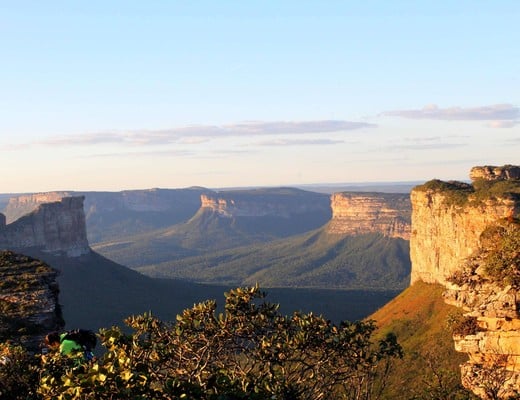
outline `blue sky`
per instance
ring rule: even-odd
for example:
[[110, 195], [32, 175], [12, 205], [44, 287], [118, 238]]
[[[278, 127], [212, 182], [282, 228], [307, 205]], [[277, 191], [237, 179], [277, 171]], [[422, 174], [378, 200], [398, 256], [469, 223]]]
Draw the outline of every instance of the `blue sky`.
[[282, 185], [317, 183], [395, 181], [439, 179], [466, 179], [472, 165], [520, 164], [520, 27], [520, 2], [516, 1], [194, 1], [0, 2], [0, 193], [57, 190], [115, 190], [156, 187]]

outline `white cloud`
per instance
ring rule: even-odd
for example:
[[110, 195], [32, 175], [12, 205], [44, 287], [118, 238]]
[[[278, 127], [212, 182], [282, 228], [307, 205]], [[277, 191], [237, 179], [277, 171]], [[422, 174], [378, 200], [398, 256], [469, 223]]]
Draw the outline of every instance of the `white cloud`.
[[427, 105], [421, 109], [409, 110], [398, 110], [383, 112], [381, 116], [395, 116], [404, 118], [415, 119], [451, 120], [469, 121], [474, 120], [482, 120], [497, 121], [514, 120], [520, 117], [520, 108], [510, 104], [498, 104], [496, 105], [485, 106], [470, 108], [457, 107], [445, 108], [440, 108], [436, 105]]
[[321, 139], [273, 139], [275, 140], [265, 141], [255, 143], [255, 145], [262, 146], [290, 146], [311, 145], [332, 145], [341, 143], [345, 142], [341, 140]]
[[410, 144], [392, 145], [388, 146], [389, 149], [396, 150], [430, 150], [447, 149], [460, 147], [469, 146], [467, 144], [459, 143], [418, 143], [414, 144]]
[[166, 150], [162, 151], [154, 151], [132, 152], [104, 153], [84, 155], [83, 158], [97, 158], [130, 157], [172, 157], [187, 156], [191, 156], [195, 154], [194, 152], [179, 150]]
[[218, 126], [212, 125], [187, 126], [161, 130], [142, 130], [115, 132], [103, 132], [83, 134], [52, 137], [48, 139], [33, 143], [37, 145], [54, 146], [93, 145], [102, 144], [116, 144], [133, 146], [154, 145], [161, 145], [175, 143], [194, 144], [213, 139], [237, 136], [266, 136], [289, 135], [301, 135], [321, 133], [344, 132], [359, 129], [377, 127], [374, 124], [339, 120], [323, 120], [319, 121], [304, 121], [296, 122], [286, 121], [264, 122], [247, 122]]

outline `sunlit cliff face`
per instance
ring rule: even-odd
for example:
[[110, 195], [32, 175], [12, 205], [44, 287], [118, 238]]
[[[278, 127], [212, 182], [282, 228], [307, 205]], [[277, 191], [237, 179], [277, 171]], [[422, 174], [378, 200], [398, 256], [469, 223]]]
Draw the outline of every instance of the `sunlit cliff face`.
[[[520, 250], [519, 230], [520, 202], [520, 166], [490, 167], [476, 167], [471, 170], [472, 186], [432, 181], [414, 189], [411, 194], [412, 206], [412, 233], [410, 243], [410, 252], [412, 264], [412, 283], [418, 281], [443, 284], [447, 289], [444, 295], [447, 302], [464, 309], [465, 329], [454, 332], [455, 350], [469, 355], [468, 361], [461, 366], [462, 384], [483, 399], [517, 397], [520, 393], [520, 291], [517, 283], [518, 257]], [[501, 253], [494, 259], [494, 272], [490, 273], [488, 254]], [[513, 279], [509, 280], [503, 277], [505, 268], [513, 273]], [[492, 241], [487, 238], [489, 231], [502, 233], [494, 236]], [[496, 260], [507, 263], [496, 268]], [[508, 239], [506, 258], [506, 246], [500, 243]], [[507, 232], [512, 232], [513, 237], [506, 236]], [[517, 247], [511, 249], [511, 242]]]
[[0, 246], [4, 248], [13, 248], [17, 249], [30, 248], [38, 248], [44, 251], [53, 252], [63, 252], [70, 256], [76, 256], [87, 254], [90, 250], [86, 234], [85, 214], [83, 208], [84, 197], [66, 197], [57, 202], [41, 204], [36, 210], [10, 224], [0, 227]]
[[410, 237], [410, 221], [411, 207], [408, 194], [383, 194], [385, 193], [372, 194], [336, 193], [331, 196], [332, 219], [327, 228], [327, 232], [335, 234], [351, 234], [380, 233], [389, 237], [398, 237], [408, 240]]

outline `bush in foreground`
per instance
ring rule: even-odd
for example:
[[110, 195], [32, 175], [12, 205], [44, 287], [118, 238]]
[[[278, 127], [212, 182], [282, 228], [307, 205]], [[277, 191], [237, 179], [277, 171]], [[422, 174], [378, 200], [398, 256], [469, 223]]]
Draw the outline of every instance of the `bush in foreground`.
[[186, 310], [171, 323], [161, 321], [148, 314], [131, 317], [125, 321], [133, 330], [133, 334], [126, 334], [116, 327], [100, 331], [101, 342], [106, 348], [105, 354], [93, 363], [78, 367], [71, 364], [63, 357], [55, 354], [41, 360], [37, 390], [38, 398], [49, 399], [309, 399], [376, 399], [383, 388], [393, 358], [401, 356], [401, 348], [392, 334], [373, 344], [371, 338], [375, 326], [373, 322], [345, 322], [335, 325], [321, 317], [309, 314], [280, 315], [277, 305], [264, 302], [265, 293], [254, 287], [236, 289], [226, 294], [225, 312], [217, 314], [215, 301], [206, 301]]

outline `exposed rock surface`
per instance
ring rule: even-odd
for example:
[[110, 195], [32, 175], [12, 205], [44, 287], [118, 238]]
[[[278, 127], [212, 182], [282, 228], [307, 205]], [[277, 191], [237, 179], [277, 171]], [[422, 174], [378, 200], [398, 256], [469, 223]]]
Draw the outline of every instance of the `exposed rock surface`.
[[63, 252], [70, 256], [79, 256], [83, 254], [87, 254], [90, 250], [86, 235], [85, 216], [83, 208], [84, 197], [66, 197], [58, 201], [39, 205], [37, 209], [12, 223], [0, 227], [0, 248], [10, 249], [38, 248], [44, 251], [53, 252]]
[[93, 213], [103, 211], [114, 212], [119, 212], [123, 210], [140, 212], [149, 211], [162, 212], [175, 207], [184, 206], [187, 204], [195, 204], [195, 210], [200, 206], [199, 199], [201, 192], [210, 192], [209, 190], [201, 188], [192, 188], [188, 189], [160, 189], [132, 190], [117, 192], [75, 192], [63, 191], [29, 194], [11, 197], [4, 211], [7, 218], [7, 222], [10, 223], [34, 210], [41, 204], [59, 201], [64, 197], [85, 196], [85, 206], [87, 218]]
[[294, 215], [317, 212], [330, 212], [330, 204], [326, 195], [289, 188], [280, 188], [278, 189], [264, 189], [233, 191], [201, 195], [201, 209], [211, 210], [220, 216], [225, 218], [244, 217], [261, 217], [270, 216], [284, 218], [288, 218]]
[[465, 312], [466, 323], [474, 321], [474, 328], [461, 332], [454, 332], [455, 350], [468, 354], [469, 360], [461, 366], [463, 384], [484, 399], [517, 397], [520, 393], [520, 293], [518, 287], [514, 287], [504, 282], [497, 282], [489, 277], [484, 268], [485, 260], [481, 255], [473, 258], [471, 263], [467, 264], [455, 282], [447, 284], [447, 289], [444, 295], [446, 302], [462, 308]]
[[46, 264], [38, 260], [9, 251], [1, 251], [0, 259], [0, 343], [7, 340], [21, 344], [30, 350], [37, 351], [45, 335], [51, 331], [62, 329], [64, 324], [58, 300], [59, 287], [56, 282], [57, 272]]
[[88, 238], [90, 243], [98, 243], [107, 240], [114, 240], [124, 237], [164, 228], [181, 222], [185, 222], [195, 214], [200, 207], [200, 194], [213, 192], [200, 186], [183, 189], [159, 189], [131, 190], [116, 192], [96, 192], [92, 191], [80, 192], [66, 191], [18, 195], [10, 198], [4, 210], [8, 224], [35, 210], [40, 204], [57, 201], [65, 197], [85, 196], [84, 204]]
[[478, 179], [493, 180], [520, 180], [520, 166], [507, 165], [505, 166], [483, 166], [473, 167], [470, 171], [470, 177], [473, 182]]
[[441, 190], [418, 187], [411, 192], [412, 211], [412, 233], [410, 239], [410, 255], [412, 263], [411, 284], [419, 280], [429, 283], [446, 283], [446, 279], [459, 269], [464, 259], [468, 257], [477, 249], [479, 237], [486, 227], [499, 219], [508, 217], [512, 213], [517, 214], [520, 210], [520, 203], [508, 198], [495, 198], [474, 204], [468, 203], [463, 205], [449, 204], [448, 200], [451, 194]]
[[[413, 190], [411, 195], [412, 205], [412, 232], [410, 246], [412, 265], [412, 282], [419, 280], [430, 283], [442, 283], [446, 288], [445, 301], [462, 308], [465, 312], [465, 329], [454, 333], [455, 349], [468, 354], [469, 360], [461, 366], [462, 384], [483, 399], [507, 398], [520, 395], [520, 295], [519, 288], [520, 232], [518, 228], [520, 208], [520, 181], [517, 174], [519, 166], [490, 167], [474, 167], [471, 172], [474, 186], [453, 182], [432, 181]], [[494, 236], [488, 233], [495, 232]]]
[[58, 202], [63, 198], [72, 196], [71, 192], [65, 192], [61, 191], [59, 192], [51, 192], [31, 194], [26, 194], [9, 198], [9, 201], [4, 211], [8, 225], [19, 218], [37, 209], [39, 205], [46, 203]]
[[352, 235], [370, 233], [381, 233], [386, 236], [391, 237], [399, 237], [409, 241], [410, 235], [410, 224], [411, 206], [408, 194], [372, 193], [350, 193], [344, 192], [331, 195], [332, 218], [327, 228], [328, 232], [334, 234], [345, 234]]

